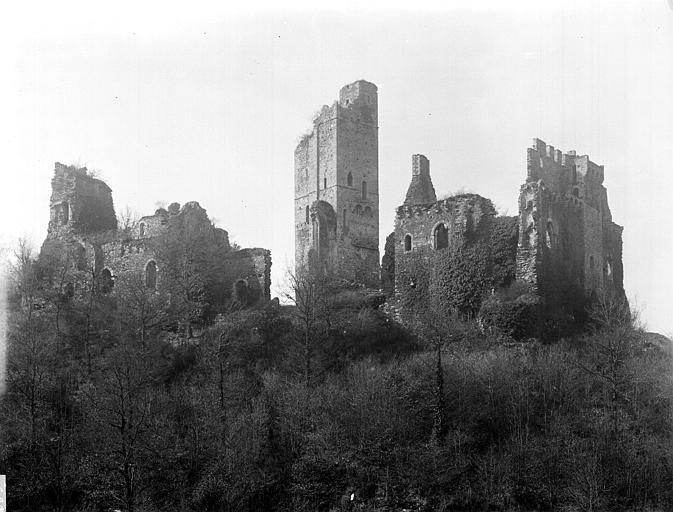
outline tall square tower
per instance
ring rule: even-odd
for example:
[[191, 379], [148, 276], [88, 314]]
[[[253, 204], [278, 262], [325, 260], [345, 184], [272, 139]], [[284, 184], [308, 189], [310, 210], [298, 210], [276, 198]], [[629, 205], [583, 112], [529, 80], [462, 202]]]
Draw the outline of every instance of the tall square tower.
[[297, 270], [305, 268], [310, 261], [321, 265], [324, 270], [335, 277], [357, 282], [370, 287], [379, 287], [379, 228], [377, 87], [372, 83], [360, 80], [342, 87], [338, 100], [331, 106], [324, 105], [314, 120], [312, 131], [303, 137], [295, 150], [295, 258]]

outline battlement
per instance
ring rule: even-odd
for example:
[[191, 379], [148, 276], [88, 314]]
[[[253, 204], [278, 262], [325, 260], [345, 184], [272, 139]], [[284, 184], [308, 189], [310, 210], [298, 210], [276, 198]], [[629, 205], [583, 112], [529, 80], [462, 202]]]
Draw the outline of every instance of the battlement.
[[528, 150], [529, 156], [534, 155], [540, 159], [539, 166], [544, 168], [545, 162], [545, 157], [560, 165], [560, 166], [569, 168], [574, 166], [578, 173], [584, 176], [588, 176], [601, 184], [604, 176], [604, 166], [596, 164], [590, 160], [588, 155], [578, 155], [574, 149], [564, 153], [553, 146], [538, 138], [534, 138], [532, 146]]
[[495, 212], [489, 200], [477, 194], [460, 194], [427, 204], [404, 204], [396, 208], [396, 215], [398, 219], [414, 217], [420, 217], [429, 214], [440, 214], [445, 212], [454, 213], [458, 213], [463, 209], [477, 207], [495, 214]]
[[529, 149], [529, 153], [532, 151], [536, 153], [538, 157], [542, 158], [545, 157], [564, 167], [571, 165], [576, 157], [576, 150], [571, 150], [566, 153], [564, 153], [553, 146], [538, 138], [534, 138], [532, 146]]

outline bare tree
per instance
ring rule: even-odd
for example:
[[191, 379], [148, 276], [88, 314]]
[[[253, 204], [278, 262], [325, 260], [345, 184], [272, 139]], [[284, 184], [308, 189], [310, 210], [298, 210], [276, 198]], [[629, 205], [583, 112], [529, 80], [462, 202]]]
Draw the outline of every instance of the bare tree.
[[435, 397], [432, 438], [439, 446], [443, 445], [448, 429], [448, 418], [446, 406], [442, 352], [446, 346], [464, 339], [469, 329], [469, 324], [455, 313], [442, 309], [439, 305], [439, 301], [433, 300], [424, 309], [416, 313], [412, 321], [412, 328], [424, 340], [428, 343], [435, 353], [435, 379], [434, 391]]
[[118, 214], [118, 227], [123, 233], [128, 234], [137, 226], [139, 222], [140, 216], [135, 210], [133, 210], [127, 205], [122, 212]]
[[304, 383], [306, 387], [310, 387], [312, 372], [311, 364], [317, 328], [325, 310], [326, 284], [326, 276], [321, 272], [305, 267], [294, 272], [288, 270], [286, 276], [289, 289], [284, 292], [284, 297], [295, 305], [294, 316], [302, 331], [304, 354]]

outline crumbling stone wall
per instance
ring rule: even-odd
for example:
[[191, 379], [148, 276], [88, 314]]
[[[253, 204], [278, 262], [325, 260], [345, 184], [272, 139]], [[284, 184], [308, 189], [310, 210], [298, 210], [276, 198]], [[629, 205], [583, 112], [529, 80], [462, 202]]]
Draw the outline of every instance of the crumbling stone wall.
[[[395, 296], [398, 311], [407, 318], [421, 312], [431, 304], [439, 305], [447, 311], [451, 310], [470, 315], [476, 314], [484, 294], [489, 292], [497, 280], [493, 273], [494, 266], [492, 250], [496, 212], [490, 200], [475, 194], [462, 194], [437, 201], [429, 172], [429, 161], [422, 155], [414, 155], [412, 159], [412, 179], [404, 204], [397, 208], [394, 237]], [[503, 250], [510, 251], [509, 258], [514, 261], [515, 247], [505, 245]]]
[[116, 229], [117, 223], [110, 189], [102, 180], [92, 177], [86, 167], [67, 166], [56, 162], [54, 176], [52, 180], [52, 192], [50, 200], [50, 220], [48, 230], [48, 236], [55, 237], [62, 237], [69, 233], [84, 234]]
[[270, 251], [262, 248], [250, 248], [232, 252], [226, 258], [232, 284], [232, 295], [235, 301], [243, 306], [255, 303], [261, 300], [270, 301], [270, 281], [271, 257]]
[[361, 80], [341, 88], [339, 100], [331, 106], [324, 105], [314, 120], [312, 132], [303, 137], [295, 150], [295, 261], [298, 269], [308, 264], [312, 252], [318, 256], [322, 266], [334, 276], [379, 288], [379, 274], [378, 229], [379, 224], [378, 173], [377, 89], [374, 84]]
[[[518, 218], [497, 217], [489, 200], [473, 194], [465, 194], [437, 201], [430, 176], [428, 159], [421, 155], [412, 156], [412, 177], [404, 204], [397, 209], [394, 237], [394, 262], [387, 261], [385, 266], [394, 268], [396, 312], [409, 315], [434, 300], [445, 301], [446, 307], [474, 313], [489, 287], [493, 290], [519, 282], [518, 289], [532, 293], [542, 308], [541, 314], [558, 313], [575, 320], [591, 295], [607, 290], [624, 299], [621, 227], [613, 222], [603, 181], [604, 169], [585, 156], [579, 156], [573, 151], [566, 154], [535, 138], [527, 154], [527, 179], [520, 189]], [[443, 226], [441, 245], [437, 239], [438, 226]]]
[[50, 223], [47, 237], [42, 248], [40, 258], [44, 261], [62, 254], [74, 255], [70, 258], [73, 270], [91, 272], [98, 276], [108, 271], [113, 283], [115, 279], [133, 274], [144, 276], [151, 261], [157, 266], [157, 287], [164, 278], [157, 254], [157, 243], [169, 227], [171, 217], [184, 214], [185, 229], [190, 232], [205, 230], [211, 233], [210, 239], [223, 253], [222, 274], [218, 280], [231, 290], [237, 281], [244, 281], [250, 293], [242, 307], [270, 300], [270, 251], [263, 249], [244, 249], [231, 253], [228, 234], [225, 230], [212, 226], [204, 209], [196, 202], [187, 203], [181, 208], [179, 204], [173, 203], [166, 209], [160, 208], [152, 215], [142, 217], [138, 223], [126, 230], [118, 230], [110, 189], [104, 182], [89, 175], [86, 169], [66, 166], [56, 163], [52, 187]]
[[624, 297], [623, 280], [621, 227], [613, 222], [607, 199], [607, 191], [603, 185], [604, 168], [592, 162], [587, 155], [578, 156], [574, 150], [564, 154], [539, 139], [534, 139], [532, 147], [527, 150], [527, 179], [520, 191], [519, 206], [520, 237], [517, 258], [517, 279], [528, 282], [550, 308], [576, 301], [581, 294], [589, 296], [605, 289]]

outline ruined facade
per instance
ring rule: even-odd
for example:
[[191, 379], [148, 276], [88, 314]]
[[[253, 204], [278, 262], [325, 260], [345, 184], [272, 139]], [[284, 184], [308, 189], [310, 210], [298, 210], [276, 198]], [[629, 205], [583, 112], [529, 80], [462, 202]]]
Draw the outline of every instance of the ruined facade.
[[377, 86], [361, 79], [340, 89], [339, 100], [321, 109], [314, 120], [311, 132], [303, 136], [295, 150], [295, 258], [297, 270], [317, 264], [331, 275], [371, 287], [383, 286], [391, 308], [405, 310], [423, 309], [430, 297], [441, 297], [444, 306], [472, 315], [477, 314], [484, 298], [517, 282], [547, 311], [567, 308], [566, 316], [574, 318], [584, 299], [606, 290], [624, 298], [621, 227], [613, 223], [603, 183], [604, 169], [585, 156], [577, 156], [574, 151], [564, 154], [536, 138], [528, 152], [526, 181], [520, 190], [519, 215], [515, 217], [498, 216], [490, 200], [475, 194], [464, 194], [438, 200], [431, 178], [429, 161], [424, 155], [412, 155], [411, 178], [404, 203], [396, 209], [395, 229], [386, 242], [385, 256], [379, 267], [378, 149]]
[[[518, 218], [498, 217], [490, 201], [476, 194], [463, 194], [438, 201], [431, 181], [428, 160], [422, 155], [412, 156], [412, 177], [404, 204], [397, 208], [394, 235], [395, 300], [400, 309], [408, 312], [427, 303], [431, 295], [464, 313], [476, 314], [482, 298], [500, 287], [507, 287], [515, 280], [526, 285], [545, 310], [576, 306], [597, 293], [610, 292], [623, 299], [622, 228], [613, 222], [607, 200], [607, 192], [603, 185], [604, 169], [585, 156], [577, 156], [574, 151], [565, 154], [536, 138], [527, 155], [527, 178], [520, 191]], [[461, 294], [477, 295], [479, 300], [454, 299]]]
[[217, 265], [219, 282], [223, 282], [229, 290], [230, 300], [242, 306], [250, 306], [270, 299], [270, 253], [267, 249], [255, 248], [232, 251], [226, 231], [212, 226], [204, 209], [195, 201], [181, 206], [174, 202], [166, 209], [160, 208], [152, 215], [142, 217], [137, 223], [118, 230], [111, 190], [103, 181], [92, 176], [86, 169], [56, 163], [50, 203], [50, 219], [47, 237], [42, 246], [40, 257], [44, 259], [67, 253], [73, 255], [69, 264], [79, 271], [93, 272], [103, 291], [113, 292], [116, 278], [133, 273], [142, 275], [146, 288], [156, 289], [166, 282], [157, 253], [157, 244], [172, 222], [179, 218], [184, 224], [183, 233], [196, 233], [216, 247], [222, 262]]
[[379, 288], [379, 249], [378, 150], [377, 86], [366, 81], [360, 80], [341, 88], [338, 100], [331, 106], [324, 105], [314, 120], [312, 132], [304, 136], [296, 147], [294, 172], [295, 182], [295, 259], [298, 270], [307, 266], [309, 261], [318, 262], [330, 275]]
[[412, 155], [412, 177], [404, 204], [397, 208], [396, 213], [394, 237], [395, 282], [395, 296], [402, 310], [406, 312], [418, 313], [428, 306], [432, 296], [441, 297], [441, 305], [472, 315], [478, 307], [487, 281], [491, 276], [491, 261], [490, 248], [495, 225], [496, 213], [491, 201], [476, 194], [462, 194], [444, 199], [438, 200], [431, 179], [428, 159], [423, 155]]
[[622, 227], [613, 222], [607, 199], [607, 191], [603, 185], [604, 167], [591, 161], [587, 155], [578, 156], [574, 150], [565, 154], [539, 139], [534, 139], [532, 147], [527, 149], [527, 178], [521, 189], [519, 199], [519, 245], [517, 253], [517, 279], [530, 283], [537, 292], [551, 302], [559, 300], [559, 293], [574, 288], [589, 295], [603, 289], [623, 297]]

